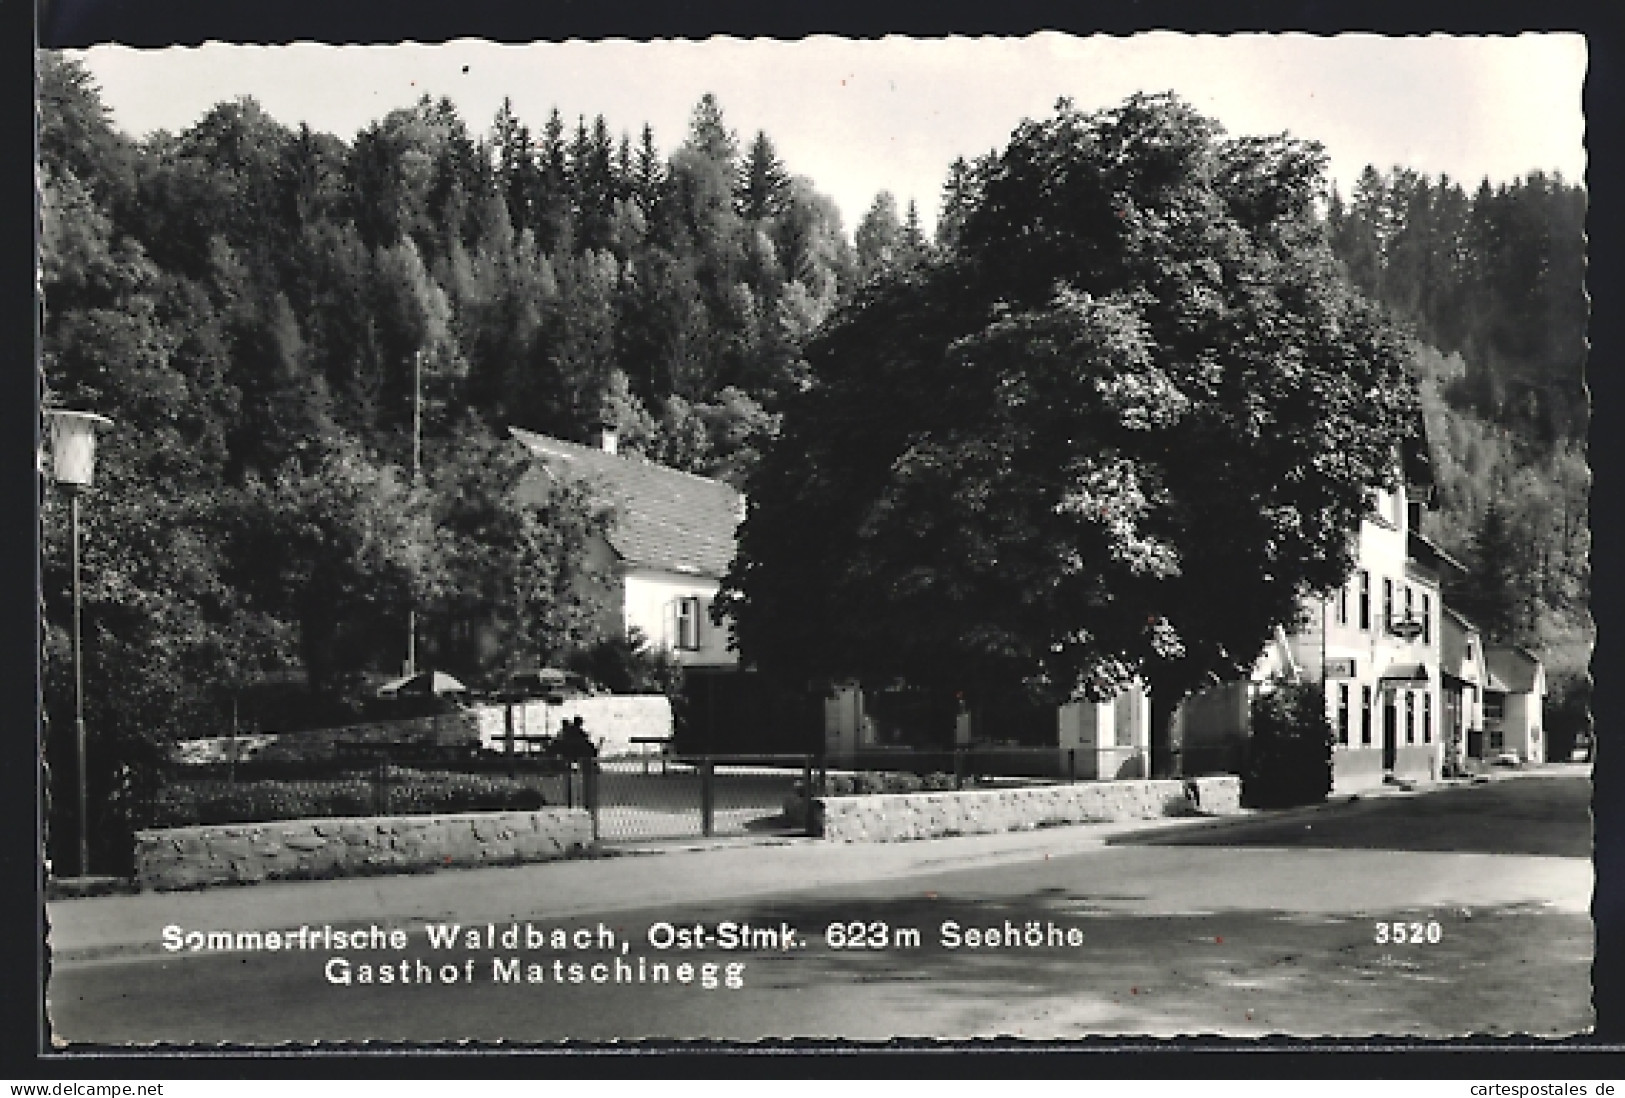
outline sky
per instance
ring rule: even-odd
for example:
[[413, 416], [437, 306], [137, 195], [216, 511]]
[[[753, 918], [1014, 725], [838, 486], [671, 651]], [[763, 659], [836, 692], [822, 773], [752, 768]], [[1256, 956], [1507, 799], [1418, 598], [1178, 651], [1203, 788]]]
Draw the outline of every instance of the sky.
[[647, 121], [665, 153], [681, 142], [693, 104], [707, 91], [717, 95], [727, 124], [744, 142], [765, 129], [791, 173], [805, 176], [840, 205], [849, 232], [882, 189], [892, 192], [901, 208], [914, 199], [927, 226], [933, 225], [948, 164], [1002, 147], [1022, 118], [1047, 116], [1063, 95], [1085, 110], [1114, 105], [1136, 91], [1174, 91], [1234, 134], [1292, 134], [1324, 145], [1333, 179], [1346, 195], [1364, 165], [1403, 166], [1475, 185], [1483, 177], [1499, 183], [1537, 169], [1580, 180], [1585, 164], [1581, 90], [1586, 64], [1585, 40], [1578, 33], [1491, 38], [1274, 35], [1201, 36], [1156, 32], [1125, 37], [1040, 34], [1025, 38], [847, 39], [551, 42], [515, 45], [465, 40], [442, 44], [241, 46], [220, 44], [152, 50], [105, 45], [71, 53], [88, 64], [118, 127], [138, 138], [158, 129], [183, 131], [215, 103], [249, 94], [286, 126], [302, 122], [350, 141], [359, 129], [425, 94], [450, 97], [474, 135], [485, 135], [504, 96], [535, 132], [556, 106], [572, 129], [577, 115], [603, 115], [614, 133], [637, 135]]

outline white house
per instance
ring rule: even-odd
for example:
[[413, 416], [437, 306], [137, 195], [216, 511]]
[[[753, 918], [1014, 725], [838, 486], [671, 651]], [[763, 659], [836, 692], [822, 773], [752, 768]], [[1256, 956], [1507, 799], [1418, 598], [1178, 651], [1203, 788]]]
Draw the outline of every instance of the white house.
[[510, 427], [510, 434], [535, 457], [528, 486], [520, 487], [538, 502], [544, 490], [540, 477], [583, 485], [594, 500], [612, 510], [605, 536], [591, 548], [595, 563], [614, 578], [614, 595], [605, 609], [605, 632], [616, 636], [635, 626], [653, 646], [667, 650], [690, 671], [735, 669], [739, 659], [730, 646], [730, 628], [711, 621], [710, 610], [722, 579], [735, 556], [735, 531], [743, 516], [744, 496], [722, 481], [675, 470], [617, 450], [614, 432], [604, 431], [596, 448]]
[[1307, 600], [1294, 630], [1277, 634], [1246, 681], [1223, 684], [1184, 700], [1173, 718], [1171, 738], [1179, 747], [1183, 774], [1239, 769], [1245, 759], [1250, 696], [1276, 678], [1323, 683], [1335, 738], [1333, 761], [1334, 790], [1341, 792], [1376, 786], [1388, 779], [1437, 779], [1443, 770], [1445, 731], [1441, 716], [1441, 577], [1448, 570], [1463, 568], [1419, 532], [1421, 508], [1431, 489], [1431, 475], [1418, 447], [1406, 455], [1404, 485], [1377, 494], [1356, 535], [1355, 568], [1345, 584], [1328, 598]]
[[1546, 762], [1546, 750], [1543, 726], [1543, 704], [1547, 689], [1542, 660], [1521, 646], [1489, 646], [1485, 653], [1490, 675], [1484, 701], [1484, 758], [1492, 759], [1503, 753], [1516, 753], [1521, 760], [1528, 762]]

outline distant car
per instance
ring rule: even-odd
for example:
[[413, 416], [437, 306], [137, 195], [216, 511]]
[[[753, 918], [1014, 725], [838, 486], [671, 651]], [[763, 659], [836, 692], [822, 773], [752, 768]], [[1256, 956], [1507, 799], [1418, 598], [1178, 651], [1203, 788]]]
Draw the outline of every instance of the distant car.
[[578, 673], [552, 668], [515, 672], [491, 695], [495, 700], [508, 701], [540, 700], [554, 704], [576, 698], [592, 696], [598, 692], [593, 683]]
[[1522, 766], [1522, 760], [1518, 753], [1510, 751], [1499, 753], [1494, 757], [1491, 765], [1511, 767]]

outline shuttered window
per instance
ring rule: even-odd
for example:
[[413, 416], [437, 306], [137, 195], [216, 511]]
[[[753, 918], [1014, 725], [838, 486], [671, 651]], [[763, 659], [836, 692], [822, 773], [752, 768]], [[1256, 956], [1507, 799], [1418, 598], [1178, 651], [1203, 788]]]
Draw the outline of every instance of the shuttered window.
[[701, 624], [701, 600], [696, 597], [687, 597], [676, 600], [676, 613], [675, 646], [683, 650], [698, 650], [700, 646]]

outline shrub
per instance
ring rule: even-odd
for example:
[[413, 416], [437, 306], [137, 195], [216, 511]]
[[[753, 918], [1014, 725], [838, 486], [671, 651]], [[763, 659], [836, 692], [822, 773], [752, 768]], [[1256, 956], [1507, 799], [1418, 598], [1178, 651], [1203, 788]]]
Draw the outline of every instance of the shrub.
[[641, 630], [633, 625], [624, 636], [604, 638], [590, 647], [572, 653], [566, 661], [568, 669], [582, 675], [616, 694], [666, 694], [675, 705], [683, 695], [683, 666], [672, 654], [663, 648], [652, 645]]
[[1334, 732], [1326, 710], [1325, 693], [1321, 684], [1278, 681], [1254, 698], [1251, 707], [1251, 736], [1248, 763], [1243, 777], [1242, 800], [1248, 807], [1283, 807], [1323, 802], [1331, 790]]
[[870, 771], [849, 775], [829, 775], [823, 785], [824, 795], [834, 796], [914, 793], [925, 791], [950, 791], [956, 788], [955, 780], [951, 774], [937, 772], [923, 777], [913, 772], [899, 771]]
[[877, 772], [863, 772], [855, 775], [853, 792], [862, 795], [880, 794], [886, 792], [886, 785], [884, 775]]
[[923, 787], [923, 778], [911, 772], [886, 773], [883, 777], [886, 793], [912, 793], [920, 791]]

